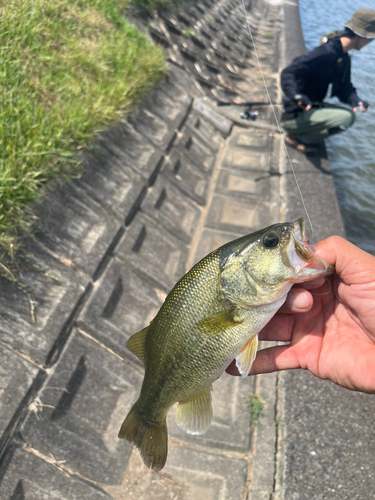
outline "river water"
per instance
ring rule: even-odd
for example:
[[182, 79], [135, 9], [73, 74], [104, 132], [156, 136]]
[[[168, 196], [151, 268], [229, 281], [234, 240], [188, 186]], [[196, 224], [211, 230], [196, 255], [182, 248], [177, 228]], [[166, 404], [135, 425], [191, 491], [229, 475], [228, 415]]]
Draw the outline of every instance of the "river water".
[[[355, 124], [346, 132], [325, 140], [341, 212], [343, 218], [348, 239], [365, 250], [375, 255], [375, 96], [375, 40], [360, 51], [351, 51], [352, 65], [352, 83], [356, 87], [358, 96], [371, 104], [371, 109], [365, 113], [358, 111]], [[308, 52], [318, 45], [321, 36], [334, 30], [343, 29], [343, 24], [348, 22], [356, 10], [360, 8], [375, 8], [375, 0], [299, 0], [301, 20], [306, 47]], [[340, 102], [335, 98], [330, 98], [325, 101], [336, 103]]]

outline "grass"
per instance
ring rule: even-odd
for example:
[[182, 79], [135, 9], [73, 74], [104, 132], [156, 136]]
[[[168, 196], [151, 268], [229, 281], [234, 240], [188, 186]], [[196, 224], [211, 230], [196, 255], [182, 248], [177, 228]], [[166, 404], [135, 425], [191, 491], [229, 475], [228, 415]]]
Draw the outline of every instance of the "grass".
[[250, 418], [251, 428], [254, 429], [258, 425], [263, 412], [267, 404], [265, 400], [259, 396], [251, 393], [247, 396], [246, 400], [246, 404], [250, 411]]
[[196, 37], [196, 33], [194, 31], [187, 29], [183, 31], [184, 36], [189, 37]]
[[[42, 185], [55, 177], [66, 178], [75, 174], [80, 167], [77, 151], [90, 146], [96, 133], [131, 109], [147, 89], [161, 79], [164, 72], [164, 56], [161, 49], [153, 45], [124, 18], [128, 0], [0, 0], [0, 245], [9, 253], [16, 242], [16, 233], [27, 228], [25, 208], [42, 193]], [[150, 6], [156, 2], [143, 0], [143, 4]]]

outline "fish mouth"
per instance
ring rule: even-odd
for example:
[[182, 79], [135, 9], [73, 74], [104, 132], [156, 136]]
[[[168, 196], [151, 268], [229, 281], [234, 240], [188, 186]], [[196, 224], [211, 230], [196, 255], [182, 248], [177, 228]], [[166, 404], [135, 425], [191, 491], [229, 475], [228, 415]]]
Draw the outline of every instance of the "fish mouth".
[[312, 250], [308, 244], [305, 232], [305, 221], [302, 217], [293, 223], [293, 229], [292, 236], [294, 241], [296, 253], [304, 260], [310, 260], [317, 256]]
[[[292, 240], [294, 244], [295, 254], [295, 261], [294, 263], [297, 269], [310, 269], [315, 271], [319, 276], [332, 274], [335, 270], [333, 266], [327, 263], [317, 255], [315, 253], [309, 245], [306, 238], [305, 229], [305, 222], [303, 218], [301, 218], [292, 223], [293, 227], [292, 234]], [[303, 264], [297, 262], [300, 258]]]

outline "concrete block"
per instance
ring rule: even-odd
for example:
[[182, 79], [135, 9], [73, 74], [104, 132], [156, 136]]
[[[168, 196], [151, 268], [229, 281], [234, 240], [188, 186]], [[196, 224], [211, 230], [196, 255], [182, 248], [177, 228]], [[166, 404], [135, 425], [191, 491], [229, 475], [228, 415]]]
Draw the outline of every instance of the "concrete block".
[[124, 500], [130, 498], [134, 498], [138, 500], [160, 499], [207, 500], [237, 500], [243, 497], [248, 465], [246, 461], [226, 457], [219, 452], [212, 454], [207, 450], [200, 452], [169, 445], [169, 454], [166, 466], [160, 474], [145, 467], [140, 457], [138, 450], [134, 449], [123, 478], [122, 486], [106, 487], [107, 491], [117, 500]]
[[169, 292], [177, 281], [185, 274], [185, 267], [188, 255], [188, 251], [181, 241], [173, 236], [160, 226], [142, 214], [137, 214], [129, 229], [125, 234], [119, 245], [117, 255], [120, 260], [128, 262], [135, 270], [137, 274], [153, 285], [167, 292]]
[[[171, 44], [168, 38], [159, 26], [155, 26], [151, 24], [152, 20], [154, 19], [150, 18], [150, 24], [147, 30], [146, 30], [144, 26], [143, 29], [156, 43], [160, 45], [164, 48], [167, 49], [171, 47]], [[132, 21], [129, 17], [128, 11], [127, 13], [127, 18], [131, 23]]]
[[256, 149], [264, 151], [269, 151], [271, 147], [272, 137], [267, 133], [258, 132], [252, 131], [240, 131], [236, 130], [236, 133], [234, 133], [229, 141], [229, 148], [241, 148], [247, 150], [249, 149], [252, 150]]
[[137, 206], [145, 188], [144, 180], [129, 167], [119, 160], [114, 158], [107, 150], [101, 149], [99, 153], [94, 156], [87, 156], [85, 159], [85, 169], [79, 179], [73, 180], [73, 184], [77, 185], [98, 203], [107, 210], [113, 213], [123, 222], [128, 223], [132, 216]]
[[157, 148], [142, 135], [138, 132], [128, 123], [118, 123], [118, 124], [102, 132], [98, 141], [101, 147], [108, 150], [121, 164], [125, 164], [131, 168], [137, 173], [142, 176], [146, 183], [152, 182], [156, 174], [157, 169], [162, 157], [162, 152]]
[[7, 430], [17, 410], [20, 406], [38, 373], [38, 369], [33, 365], [14, 353], [0, 346], [0, 443], [6, 438]]
[[[221, 134], [213, 124], [198, 113], [193, 112], [189, 117], [186, 122], [186, 126], [196, 134], [198, 135], [200, 139], [206, 143], [216, 154], [220, 147], [223, 142], [223, 138]], [[181, 132], [183, 133], [183, 129]]]
[[30, 411], [19, 431], [21, 437], [26, 443], [47, 456], [52, 455], [56, 461], [63, 461], [68, 468], [91, 480], [111, 484], [117, 484], [121, 481], [131, 450], [131, 445], [117, 437], [121, 424], [137, 397], [142, 381], [142, 375], [94, 342], [74, 331], [72, 337], [51, 377], [39, 396], [45, 406], [38, 415]]
[[220, 247], [228, 242], [233, 240], [243, 235], [239, 234], [231, 234], [226, 232], [222, 232], [208, 229], [204, 229], [200, 239], [194, 259], [194, 263], [196, 263], [206, 256], [206, 255]]
[[200, 168], [185, 155], [177, 150], [173, 150], [168, 160], [163, 165], [161, 169], [161, 174], [180, 189], [185, 194], [186, 194], [198, 204], [204, 206], [206, 203], [209, 186], [209, 178]]
[[36, 238], [45, 246], [55, 254], [89, 276], [93, 275], [104, 256], [110, 244], [115, 237], [121, 226], [121, 222], [104, 211], [101, 206], [92, 199], [88, 197], [86, 192], [78, 187], [68, 184], [60, 188], [51, 189], [33, 209], [33, 213], [38, 219], [36, 225]]
[[211, 148], [207, 146], [205, 142], [195, 133], [186, 128], [183, 132], [183, 134], [176, 142], [175, 146], [204, 172], [209, 175], [212, 172], [216, 158]]
[[180, 191], [165, 179], [159, 178], [154, 186], [149, 191], [142, 205], [142, 211], [148, 214], [150, 218], [154, 219], [175, 236], [181, 239], [184, 243], [189, 244], [194, 234], [200, 218], [200, 210], [191, 202], [187, 196], [182, 196]]
[[161, 307], [162, 302], [154, 290], [115, 258], [110, 264], [105, 273], [95, 285], [95, 290], [77, 321], [78, 327], [89, 333], [106, 346], [121, 356], [129, 358], [132, 362], [142, 366], [140, 362], [125, 346], [129, 337], [149, 324]]
[[263, 172], [231, 170], [221, 168], [215, 190], [216, 193], [226, 196], [230, 196], [237, 199], [246, 200], [260, 199], [264, 200], [268, 200], [270, 196], [270, 178], [268, 174]]
[[68, 473], [36, 456], [20, 448], [12, 443], [8, 448], [1, 462], [0, 469], [1, 499], [6, 500], [55, 500], [110, 500], [110, 496], [98, 487]]
[[275, 476], [276, 438], [276, 417], [275, 413], [276, 399], [276, 391], [277, 373], [259, 375], [259, 396], [266, 402], [266, 406], [261, 414], [259, 423], [257, 427], [256, 434], [255, 451], [253, 459], [252, 482], [252, 489], [255, 490], [273, 492]]
[[[13, 271], [22, 286], [26, 286], [30, 292], [29, 296], [17, 286], [3, 279], [0, 288], [0, 340], [17, 351], [27, 355], [39, 363], [43, 364], [47, 362], [50, 352], [54, 350], [60, 334], [64, 329], [74, 311], [78, 307], [88, 285], [88, 280], [71, 268], [65, 266], [29, 240], [22, 250], [29, 260], [20, 260], [19, 265], [20, 272]], [[33, 300], [33, 310], [30, 304]]]
[[212, 399], [213, 401], [213, 420], [206, 434], [198, 436], [194, 436], [186, 433], [177, 426], [174, 419], [175, 407], [169, 412], [167, 422], [169, 434], [182, 440], [196, 445], [217, 448], [245, 453], [249, 451], [251, 438], [250, 415], [246, 402], [247, 395], [254, 392], [255, 388], [255, 377], [249, 377], [243, 379], [240, 377], [234, 377], [224, 373], [213, 385]]
[[235, 198], [231, 198], [218, 196], [214, 196], [207, 217], [206, 226], [210, 228], [233, 233], [239, 233], [244, 235], [269, 225], [269, 208], [267, 203], [260, 200], [237, 201]]
[[[173, 129], [178, 129], [185, 118], [187, 114], [192, 101], [192, 98], [180, 89], [174, 86], [166, 87], [164, 84], [163, 87], [155, 89], [150, 92], [149, 96], [145, 102], [145, 105], [149, 110], [157, 115], [169, 124]], [[171, 93], [168, 92], [169, 89]]]
[[212, 454], [174, 447], [170, 447], [168, 460], [164, 471], [171, 476], [173, 480], [183, 484], [183, 489], [186, 493], [185, 500], [214, 500], [222, 498], [226, 500], [237, 500], [242, 498], [247, 477], [248, 465], [246, 461], [229, 458], [223, 456], [219, 454]]
[[260, 152], [241, 149], [236, 149], [228, 149], [227, 150], [222, 161], [222, 166], [226, 168], [236, 169], [243, 170], [255, 170], [267, 172], [270, 170], [270, 152]]
[[228, 83], [238, 94], [249, 97], [252, 97], [254, 86], [252, 82], [246, 79], [240, 75], [228, 73], [225, 75], [225, 79]]
[[170, 145], [176, 134], [172, 126], [164, 121], [164, 120], [148, 109], [147, 104], [141, 103], [128, 119], [128, 121], [134, 128], [137, 131], [144, 136], [157, 147], [163, 151], [165, 151]]
[[252, 491], [248, 493], [247, 500], [272, 500], [272, 497], [270, 493], [266, 491], [267, 492], [257, 491]]
[[190, 108], [192, 103], [192, 99], [191, 95], [187, 92], [188, 88], [181, 88], [181, 86], [176, 85], [172, 78], [167, 78], [163, 84], [163, 91], [171, 98], [182, 107], [186, 109]]
[[190, 76], [186, 71], [177, 65], [170, 62], [167, 63], [168, 79], [172, 81], [174, 85], [180, 89], [185, 93], [190, 96], [196, 97], [200, 97], [202, 95], [200, 91], [196, 85], [195, 85]]
[[223, 137], [227, 137], [230, 133], [232, 129], [232, 123], [217, 112], [213, 110], [214, 103], [207, 100], [207, 98], [202, 98], [194, 100], [193, 109], [206, 118], [210, 122], [220, 131]]

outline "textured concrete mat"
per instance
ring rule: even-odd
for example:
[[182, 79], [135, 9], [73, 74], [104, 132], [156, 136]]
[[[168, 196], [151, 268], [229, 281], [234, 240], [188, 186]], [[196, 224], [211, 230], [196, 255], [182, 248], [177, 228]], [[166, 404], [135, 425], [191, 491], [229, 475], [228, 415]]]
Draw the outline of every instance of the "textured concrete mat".
[[126, 342], [132, 334], [136, 333], [149, 324], [161, 306], [162, 302], [151, 286], [142, 280], [120, 261], [114, 259], [96, 285], [93, 293], [77, 322], [79, 328], [87, 332], [108, 348], [116, 352], [119, 356], [124, 357], [141, 366], [139, 361], [125, 346]]
[[45, 455], [52, 456], [58, 461], [62, 461], [68, 468], [76, 471], [89, 479], [103, 483], [116, 484], [120, 482], [131, 451], [131, 445], [125, 441], [119, 440], [117, 436], [123, 420], [135, 401], [141, 385], [142, 375], [119, 359], [79, 333], [75, 333], [48, 382], [38, 396], [42, 404], [35, 412], [31, 409], [19, 433], [26, 443]]
[[1, 498], [4, 500], [51, 500], [51, 498], [58, 500], [109, 500], [110, 498], [103, 490], [66, 472], [36, 456], [23, 450], [12, 444], [3, 457], [0, 464], [0, 478]]

